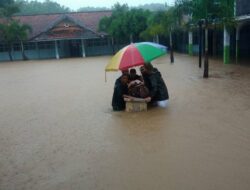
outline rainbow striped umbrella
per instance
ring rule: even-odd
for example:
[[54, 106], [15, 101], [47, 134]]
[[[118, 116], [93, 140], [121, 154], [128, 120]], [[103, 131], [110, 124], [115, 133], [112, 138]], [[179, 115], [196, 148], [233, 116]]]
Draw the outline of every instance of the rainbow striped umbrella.
[[129, 68], [142, 65], [145, 63], [150, 62], [155, 59], [166, 54], [167, 52], [167, 47], [156, 43], [148, 42], [142, 42], [138, 43], [133, 43], [127, 46], [126, 46], [120, 50], [113, 56], [111, 60], [108, 64], [105, 69], [105, 71], [110, 71], [125, 70]]

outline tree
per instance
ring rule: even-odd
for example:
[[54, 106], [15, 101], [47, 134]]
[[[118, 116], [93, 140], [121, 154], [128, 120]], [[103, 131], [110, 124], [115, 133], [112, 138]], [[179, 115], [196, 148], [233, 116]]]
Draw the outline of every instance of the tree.
[[67, 7], [61, 5], [53, 1], [49, 0], [47, 0], [43, 2], [33, 1], [35, 0], [29, 1], [21, 0], [17, 0], [17, 1], [20, 6], [20, 11], [18, 14], [18, 15], [31, 14], [37, 14], [54, 13], [61, 13], [70, 12], [71, 10]]
[[15, 13], [19, 11], [19, 9], [18, 7], [13, 0], [0, 0], [0, 17], [2, 17], [2, 23], [0, 23], [0, 32], [1, 36], [0, 40], [1, 40], [6, 43], [8, 47], [8, 51], [10, 60], [12, 60], [11, 49], [11, 42], [14, 38], [15, 32], [17, 31], [11, 31], [12, 27], [10, 23], [12, 22], [12, 20], [11, 16]]
[[26, 40], [27, 40], [27, 32], [32, 30], [31, 29], [30, 26], [21, 24], [17, 21], [13, 20], [6, 24], [0, 24], [0, 32], [3, 37], [4, 42], [7, 44], [9, 57], [12, 62], [13, 59], [11, 53], [11, 51], [13, 43], [19, 42], [21, 46], [21, 49], [23, 60], [27, 60], [24, 50], [23, 42]]
[[15, 37], [15, 32], [17, 31], [12, 30], [13, 27], [12, 26], [9, 22], [8, 24], [0, 24], [0, 33], [3, 38], [2, 39], [3, 41], [7, 46], [9, 57], [9, 59], [12, 61], [13, 60], [11, 52], [12, 45], [14, 41]]
[[140, 5], [137, 7], [133, 7], [136, 8], [142, 9], [144, 10], [148, 10], [153, 12], [162, 11], [166, 10], [166, 6], [165, 4], [157, 3], [152, 3], [148, 4]]
[[140, 33], [146, 29], [147, 27], [147, 19], [150, 14], [150, 12], [146, 10], [140, 9], [131, 9], [127, 14], [126, 18], [125, 16], [125, 21], [126, 25], [124, 26], [127, 34], [127, 36], [133, 36], [133, 40], [138, 41], [140, 38]]
[[234, 20], [234, 8], [235, 0], [192, 0], [192, 17], [193, 21], [197, 21], [201, 19], [207, 18], [209, 20], [215, 20], [220, 21], [223, 25], [226, 24], [230, 25]]
[[197, 21], [202, 19], [206, 19], [207, 27], [212, 26], [215, 32], [215, 27], [223, 28], [224, 30], [224, 51], [223, 56], [224, 62], [225, 64], [229, 63], [230, 57], [230, 39], [229, 30], [235, 26], [234, 11], [235, 0], [193, 0], [193, 22], [197, 22]]
[[18, 12], [19, 11], [19, 7], [17, 3], [16, 4], [14, 0], [0, 0], [0, 17], [9, 18], [14, 14]]
[[19, 42], [20, 42], [22, 55], [23, 60], [27, 60], [28, 59], [26, 55], [25, 55], [23, 42], [27, 40], [28, 38], [28, 32], [31, 32], [32, 30], [32, 28], [28, 25], [24, 24], [20, 24], [17, 22], [13, 25], [15, 25], [15, 29], [17, 32], [17, 33], [16, 37]]
[[151, 38], [155, 38], [157, 42], [158, 40], [158, 35], [164, 35], [165, 32], [163, 24], [163, 20], [165, 16], [163, 11], [159, 11], [157, 12], [151, 13], [147, 20], [147, 29], [141, 33], [141, 38], [142, 36], [145, 40], [149, 40]]
[[21, 47], [22, 54], [23, 60], [26, 60], [27, 58], [25, 55], [23, 43], [27, 39], [28, 35], [27, 32], [31, 31], [31, 27], [27, 25], [23, 24], [16, 20], [13, 20], [12, 15], [18, 12], [19, 8], [18, 4], [12, 0], [1, 0], [0, 9], [0, 13], [3, 18], [1, 23], [0, 24], [0, 33], [2, 38], [0, 40], [1, 40], [7, 45], [9, 57], [11, 61], [13, 60], [11, 52], [13, 43], [18, 42], [20, 43]]
[[176, 23], [178, 26], [185, 27], [185, 26], [189, 20], [185, 20], [184, 17], [185, 15], [188, 19], [192, 17], [193, 11], [193, 1], [189, 0], [176, 0], [175, 3], [175, 7], [174, 5], [172, 15], [176, 17]]
[[121, 5], [118, 3], [114, 5], [112, 15], [109, 17], [105, 17], [100, 21], [99, 26], [99, 31], [104, 31], [121, 42], [128, 42], [132, 35], [134, 40], [139, 40], [140, 38], [140, 33], [146, 29], [147, 27], [147, 18], [150, 13], [150, 12], [145, 10], [139, 9], [129, 9], [128, 5], [126, 4]]
[[77, 8], [77, 12], [81, 12], [92, 11], [104, 11], [111, 10], [105, 7], [82, 7], [78, 9]]

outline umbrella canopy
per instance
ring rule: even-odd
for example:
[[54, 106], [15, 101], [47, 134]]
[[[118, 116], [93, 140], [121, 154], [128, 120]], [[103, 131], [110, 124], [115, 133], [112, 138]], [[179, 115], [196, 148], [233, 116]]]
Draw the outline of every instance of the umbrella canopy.
[[166, 54], [167, 50], [167, 47], [156, 43], [148, 42], [143, 42], [139, 43], [133, 43], [127, 46], [126, 46], [120, 50], [113, 56], [111, 60], [108, 64], [105, 69], [105, 71], [110, 71], [125, 70], [132, 67], [137, 66], [143, 65], [145, 63], [150, 62], [155, 59], [161, 56]]

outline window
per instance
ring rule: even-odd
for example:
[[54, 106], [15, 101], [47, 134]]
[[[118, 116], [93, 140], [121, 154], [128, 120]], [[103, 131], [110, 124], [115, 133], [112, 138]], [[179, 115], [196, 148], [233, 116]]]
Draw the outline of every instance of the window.
[[16, 51], [21, 51], [21, 47], [20, 43], [16, 43], [18, 44], [13, 44], [13, 50]]
[[45, 41], [47, 42], [42, 42], [38, 43], [39, 50], [40, 49], [54, 49], [55, 45], [55, 42], [51, 41]]
[[85, 44], [89, 47], [96, 46], [104, 46], [108, 45], [108, 41], [105, 37], [104, 39], [102, 38], [100, 39], [89, 40], [85, 41], [88, 42]]
[[24, 46], [24, 50], [35, 50], [36, 48], [36, 44], [34, 43], [25, 43]]
[[0, 44], [0, 52], [7, 52], [8, 50], [8, 48], [6, 44]]

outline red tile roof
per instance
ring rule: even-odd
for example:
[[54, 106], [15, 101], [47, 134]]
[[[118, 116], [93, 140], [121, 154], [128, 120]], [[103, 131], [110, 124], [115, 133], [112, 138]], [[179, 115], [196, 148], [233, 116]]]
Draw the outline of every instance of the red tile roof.
[[111, 16], [112, 12], [110, 11], [100, 11], [96, 12], [89, 12], [69, 13], [49, 14], [37, 15], [17, 16], [13, 18], [16, 19], [20, 21], [21, 23], [30, 25], [32, 27], [32, 31], [29, 35], [29, 39], [32, 39], [37, 36], [44, 32], [45, 32], [50, 28], [54, 26], [62, 17], [71, 17], [81, 25], [84, 26], [94, 32], [97, 33], [98, 26], [100, 19], [106, 16]]

